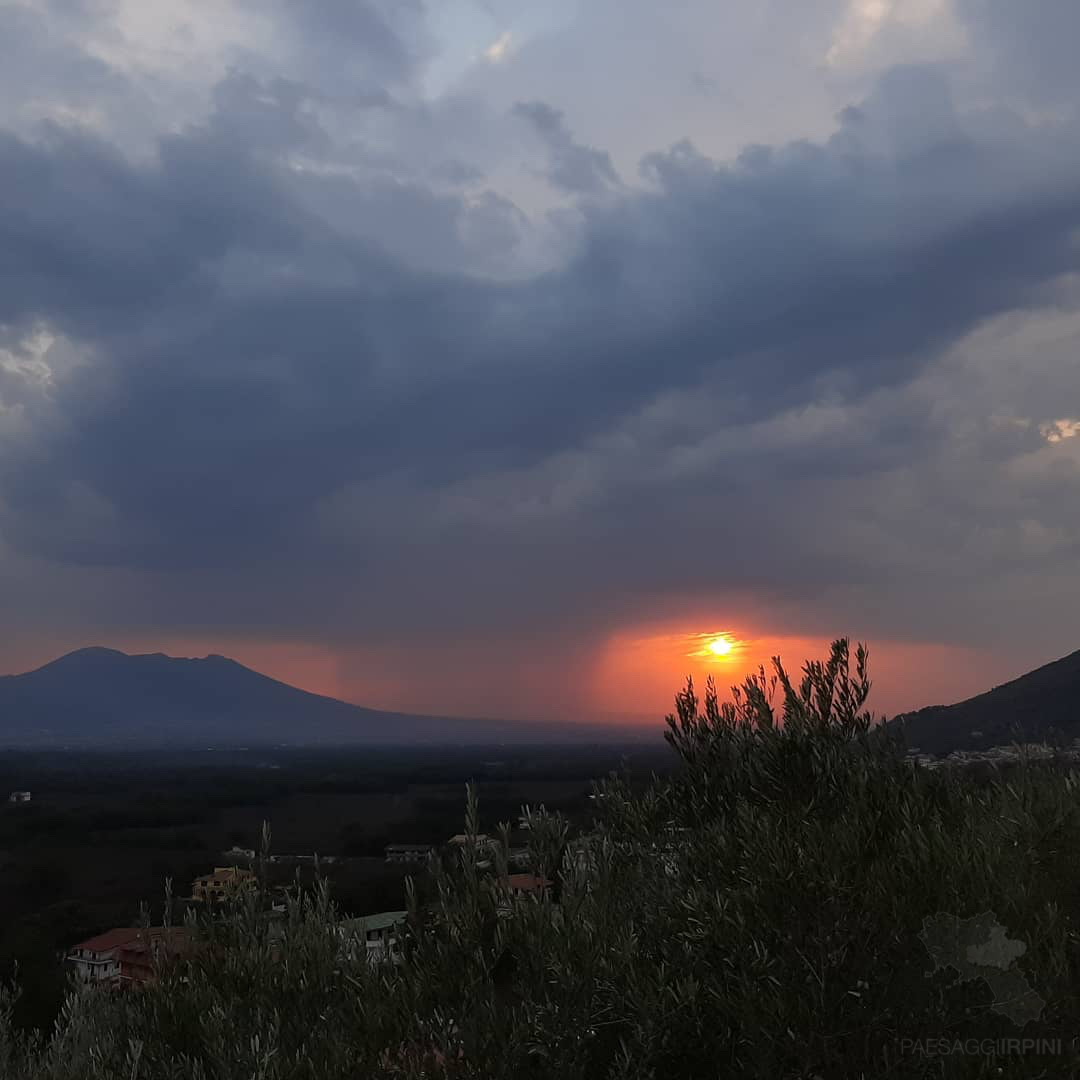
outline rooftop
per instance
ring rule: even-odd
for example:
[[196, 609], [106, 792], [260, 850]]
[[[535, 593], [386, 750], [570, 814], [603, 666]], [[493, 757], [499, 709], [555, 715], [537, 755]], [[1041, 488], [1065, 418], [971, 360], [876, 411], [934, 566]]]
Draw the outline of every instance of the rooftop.
[[509, 874], [504, 880], [504, 884], [510, 889], [517, 891], [538, 891], [551, 885], [551, 880], [530, 873]]
[[135, 927], [115, 928], [72, 946], [72, 951], [83, 950], [101, 953], [111, 951], [134, 942], [138, 939], [142, 932], [141, 928]]
[[408, 911], [391, 911], [374, 914], [359, 918], [343, 920], [340, 925], [348, 931], [363, 933], [389, 928], [407, 919]]
[[167, 929], [161, 927], [152, 927], [147, 932], [140, 931], [136, 939], [124, 943], [122, 947], [125, 954], [132, 953], [149, 952], [152, 948], [159, 948], [163, 946], [171, 950], [179, 950], [185, 948], [190, 944], [191, 936], [187, 927], [180, 926]]
[[214, 879], [221, 879], [238, 878], [247, 879], [255, 877], [253, 872], [245, 868], [229, 867], [216, 867], [212, 873], [205, 874], [200, 876], [195, 879], [196, 882], [203, 882], [210, 881]]

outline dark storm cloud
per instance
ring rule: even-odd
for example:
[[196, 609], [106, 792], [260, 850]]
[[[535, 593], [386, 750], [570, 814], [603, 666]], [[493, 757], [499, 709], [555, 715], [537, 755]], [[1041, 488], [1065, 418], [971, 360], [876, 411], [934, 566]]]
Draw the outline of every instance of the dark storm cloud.
[[62, 9], [63, 18], [58, 22], [49, 17], [49, 13], [24, 4], [11, 3], [0, 6], [0, 115], [15, 102], [48, 103], [51, 108], [78, 108], [87, 102], [117, 95], [129, 89], [127, 79], [99, 58], [88, 52], [78, 38], [78, 28], [88, 13], [76, 7]]
[[547, 174], [550, 181], [558, 187], [575, 194], [594, 194], [618, 183], [618, 178], [609, 154], [577, 143], [566, 128], [562, 112], [541, 101], [517, 103], [514, 108], [514, 113], [529, 122], [546, 145], [550, 156], [550, 164]]
[[1080, 7], [1071, 0], [1040, 0], [1034, 3], [1020, 4], [1007, 0], [960, 0], [959, 9], [983, 59], [991, 66], [999, 85], [1010, 91], [1018, 93], [1039, 104], [1062, 103], [1075, 104], [1077, 90], [1080, 85], [1080, 70], [1077, 63], [1077, 42], [1080, 38]]
[[[425, 10], [419, 0], [319, 0], [318, 4], [298, 0], [241, 0], [242, 5], [264, 18], [273, 19], [282, 30], [281, 37], [288, 68], [315, 90], [347, 102], [368, 105], [373, 97], [385, 100], [387, 88], [406, 86], [431, 48], [424, 29]], [[243, 67], [267, 78], [282, 62], [281, 57], [267, 58], [252, 50], [242, 50]]]
[[[155, 572], [152, 588], [117, 593], [117, 606], [167, 603], [178, 620], [223, 605], [252, 619], [313, 626], [321, 618], [357, 635], [408, 623], [422, 603], [426, 622], [457, 626], [556, 618], [570, 606], [625, 610], [651, 592], [709, 584], [860, 580], [870, 573], [842, 542], [842, 521], [803, 531], [788, 527], [824, 506], [842, 514], [846, 479], [898, 467], [937, 437], [921, 418], [902, 413], [824, 437], [761, 434], [754, 428], [823, 398], [843, 409], [909, 380], [986, 317], [1036, 301], [1047, 283], [1079, 262], [1070, 232], [1080, 225], [1080, 168], [1067, 131], [1030, 128], [1016, 116], [976, 116], [954, 106], [947, 71], [928, 66], [894, 71], [843, 116], [830, 140], [748, 149], [734, 165], [718, 166], [683, 143], [642, 163], [649, 190], [623, 190], [579, 207], [578, 251], [562, 266], [524, 281], [493, 280], [465, 268], [521, 240], [523, 218], [507, 199], [440, 195], [415, 184], [296, 165], [334, 152], [311, 83], [235, 71], [216, 87], [210, 119], [162, 139], [153, 162], [134, 163], [103, 140], [55, 126], [38, 139], [0, 135], [0, 320], [12, 340], [43, 324], [85, 349], [88, 359], [19, 403], [25, 423], [1, 432], [0, 527], [17, 554], [67, 565]], [[356, 81], [403, 78], [413, 52], [380, 8], [289, 6], [308, 59], [364, 41], [374, 57]], [[618, 182], [607, 155], [574, 143], [559, 112], [536, 102], [517, 108], [548, 143], [552, 181], [565, 191], [591, 195]], [[698, 446], [725, 428], [741, 434], [717, 457]], [[667, 419], [646, 419], [673, 400]]]
[[191, 307], [212, 300], [211, 265], [237, 247], [261, 252], [279, 246], [290, 230], [291, 209], [274, 194], [274, 179], [260, 171], [254, 158], [212, 131], [197, 142], [180, 137], [162, 142], [159, 166], [139, 170], [100, 140], [54, 126], [37, 144], [0, 132], [0, 170], [6, 179], [0, 216], [3, 243], [0, 247], [0, 319], [13, 324], [44, 318], [94, 343], [112, 331], [153, 323], [173, 311], [180, 330]]

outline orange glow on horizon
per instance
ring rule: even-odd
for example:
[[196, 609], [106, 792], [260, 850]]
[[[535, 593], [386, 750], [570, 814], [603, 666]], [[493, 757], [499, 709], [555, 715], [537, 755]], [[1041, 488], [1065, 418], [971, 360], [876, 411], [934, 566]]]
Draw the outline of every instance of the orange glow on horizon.
[[712, 632], [692, 635], [687, 639], [687, 643], [694, 647], [686, 655], [693, 658], [717, 660], [722, 660], [736, 656], [743, 650], [745, 644], [729, 632]]
[[[298, 687], [373, 708], [434, 715], [600, 723], [631, 723], [660, 730], [689, 675], [700, 693], [711, 675], [722, 698], [761, 665], [771, 675], [771, 657], [777, 654], [796, 681], [806, 660], [827, 657], [831, 638], [761, 630], [766, 619], [781, 625], [784, 619], [762, 610], [759, 623], [750, 607], [725, 603], [710, 611], [700, 609], [630, 624], [601, 638], [568, 635], [408, 641], [371, 645], [337, 645], [327, 642], [263, 639], [236, 635], [116, 635], [59, 641], [25, 636], [7, 647], [1, 668], [12, 675], [33, 669], [72, 649], [91, 644], [107, 645], [132, 653], [162, 651], [174, 656], [226, 655], [254, 669]], [[858, 633], [853, 627], [849, 637], [869, 644], [872, 687], [868, 707], [878, 715], [959, 701], [1048, 661], [1034, 649], [1024, 654], [931, 641], [892, 640]], [[716, 610], [723, 610], [731, 623], [712, 623]], [[710, 645], [721, 639], [732, 646], [726, 654]]]
[[803, 639], [759, 639], [738, 628], [730, 628], [691, 632], [668, 624], [612, 635], [597, 655], [589, 690], [590, 703], [597, 709], [602, 707], [614, 713], [639, 716], [642, 722], [657, 723], [671, 709], [674, 696], [690, 676], [698, 688], [703, 689], [707, 678], [715, 677], [720, 695], [726, 697], [731, 685], [737, 685], [778, 651], [803, 659], [821, 653], [821, 644]]
[[[728, 698], [731, 687], [739, 685], [763, 666], [768, 676], [773, 672], [772, 657], [778, 655], [796, 683], [806, 661], [826, 658], [832, 639], [786, 634], [754, 634], [732, 630], [700, 633], [677, 632], [677, 624], [644, 625], [612, 635], [597, 655], [587, 693], [591, 707], [638, 718], [641, 723], [655, 723], [672, 710], [675, 694], [690, 676], [700, 694], [708, 678], [713, 677], [722, 700]], [[868, 706], [877, 717], [933, 704], [947, 704], [986, 690], [992, 679], [992, 665], [1003, 662], [991, 652], [934, 642], [869, 641], [872, 688]], [[732, 645], [728, 653], [712, 649], [712, 643], [721, 640]], [[853, 649], [860, 636], [851, 634]]]

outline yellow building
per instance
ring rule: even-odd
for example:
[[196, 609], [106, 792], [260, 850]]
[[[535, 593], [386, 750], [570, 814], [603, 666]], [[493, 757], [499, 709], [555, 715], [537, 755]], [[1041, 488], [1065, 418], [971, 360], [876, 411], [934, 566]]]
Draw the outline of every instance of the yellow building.
[[192, 894], [193, 899], [205, 902], [214, 902], [222, 900], [228, 895], [247, 887], [253, 887], [255, 883], [255, 874], [250, 870], [234, 867], [216, 867], [212, 873], [200, 876], [193, 881]]

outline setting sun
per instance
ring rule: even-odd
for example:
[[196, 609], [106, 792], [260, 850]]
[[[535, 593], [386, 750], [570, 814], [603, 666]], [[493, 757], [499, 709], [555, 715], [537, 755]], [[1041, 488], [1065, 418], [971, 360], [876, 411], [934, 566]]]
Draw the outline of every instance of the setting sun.
[[732, 660], [744, 652], [746, 644], [737, 635], [727, 631], [714, 631], [695, 634], [683, 639], [692, 648], [686, 655], [703, 661]]
[[721, 637], [717, 637], [708, 642], [708, 650], [713, 654], [717, 656], [726, 656], [730, 654], [732, 650], [732, 644], [728, 639]]

